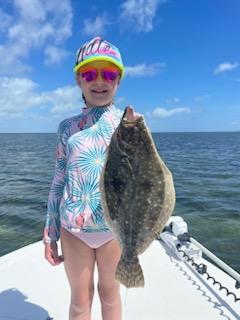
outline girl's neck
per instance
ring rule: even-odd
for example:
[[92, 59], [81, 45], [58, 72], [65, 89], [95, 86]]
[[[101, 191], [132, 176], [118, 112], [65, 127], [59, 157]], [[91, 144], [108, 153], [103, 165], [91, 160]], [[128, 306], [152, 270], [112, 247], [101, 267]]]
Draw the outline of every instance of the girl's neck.
[[109, 107], [113, 105], [114, 103], [112, 100], [110, 103], [103, 105], [92, 105], [86, 102], [85, 101], [85, 105], [86, 107], [84, 108], [95, 108], [98, 107], [96, 108], [100, 107], [98, 108], [105, 107]]

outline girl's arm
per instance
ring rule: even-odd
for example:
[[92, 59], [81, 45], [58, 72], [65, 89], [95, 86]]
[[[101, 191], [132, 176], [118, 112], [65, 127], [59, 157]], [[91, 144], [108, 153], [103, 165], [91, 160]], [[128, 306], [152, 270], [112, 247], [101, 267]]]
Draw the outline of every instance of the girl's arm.
[[58, 241], [60, 236], [60, 219], [59, 208], [61, 199], [63, 195], [63, 191], [65, 183], [66, 159], [66, 146], [63, 139], [64, 133], [64, 126], [62, 121], [58, 128], [58, 137], [56, 150], [56, 154], [55, 171], [48, 198], [47, 209], [46, 223], [45, 224], [43, 239], [44, 243], [46, 243], [54, 241]]

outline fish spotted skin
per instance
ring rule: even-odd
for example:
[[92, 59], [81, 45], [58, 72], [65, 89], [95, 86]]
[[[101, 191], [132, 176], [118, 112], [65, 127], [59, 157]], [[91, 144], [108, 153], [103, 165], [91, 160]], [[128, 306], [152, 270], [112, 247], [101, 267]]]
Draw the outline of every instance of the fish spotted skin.
[[160, 234], [174, 209], [175, 203], [175, 190], [172, 175], [160, 157], [155, 145], [150, 131], [147, 127], [142, 116], [133, 121], [129, 121], [123, 118], [113, 135], [107, 152], [108, 152], [101, 176], [100, 183], [101, 199], [106, 221], [120, 244], [122, 249], [122, 254], [115, 273], [115, 278], [127, 287], [144, 287], [144, 278], [142, 270], [137, 257], [146, 250], [152, 242]]

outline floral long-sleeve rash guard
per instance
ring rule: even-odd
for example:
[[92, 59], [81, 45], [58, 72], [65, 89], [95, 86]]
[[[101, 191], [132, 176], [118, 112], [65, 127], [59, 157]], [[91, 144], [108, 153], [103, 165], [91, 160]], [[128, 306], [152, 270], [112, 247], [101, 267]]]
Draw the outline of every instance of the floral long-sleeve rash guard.
[[90, 233], [97, 232], [108, 232], [110, 231], [105, 221], [101, 205], [99, 185], [100, 175], [105, 159], [107, 146], [109, 145], [112, 135], [119, 123], [124, 112], [112, 105], [107, 107], [88, 107], [82, 108], [82, 113], [78, 115], [64, 120], [59, 124], [58, 133], [58, 139], [56, 151], [56, 158], [55, 171], [48, 198], [46, 223], [44, 230], [44, 239], [55, 241], [59, 240], [60, 234], [60, 226], [74, 232]]

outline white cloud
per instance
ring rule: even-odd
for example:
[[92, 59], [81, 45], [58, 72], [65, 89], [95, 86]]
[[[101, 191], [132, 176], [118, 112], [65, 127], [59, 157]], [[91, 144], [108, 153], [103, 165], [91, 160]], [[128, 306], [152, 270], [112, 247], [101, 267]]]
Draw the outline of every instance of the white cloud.
[[236, 62], [234, 63], [226, 62], [221, 64], [219, 64], [216, 68], [215, 67], [214, 74], [224, 73], [222, 72], [230, 71], [237, 68], [239, 65], [240, 64]]
[[177, 108], [171, 109], [159, 108], [155, 108], [154, 110], [150, 112], [146, 112], [146, 115], [150, 118], [162, 118], [171, 117], [178, 113], [190, 113], [190, 108]]
[[84, 24], [82, 33], [88, 36], [103, 36], [103, 35], [105, 32], [105, 30], [104, 30], [106, 26], [111, 24], [109, 16], [108, 18], [105, 12], [103, 15], [100, 15], [95, 18], [95, 20], [87, 19], [84, 20], [83, 23]]
[[165, 3], [165, 0], [127, 0], [122, 4], [121, 9], [120, 20], [124, 27], [130, 26], [130, 27], [139, 32], [143, 31], [144, 32], [150, 32], [153, 28], [153, 20], [156, 15], [157, 9], [159, 5]]
[[67, 86], [50, 91], [44, 92], [38, 92], [39, 86], [34, 82], [27, 78], [14, 78], [2, 77], [0, 80], [0, 115], [7, 117], [11, 116], [13, 117], [17, 117], [25, 115], [29, 112], [35, 112], [39, 110], [46, 109], [50, 111], [50, 115], [65, 115], [72, 114], [72, 112], [80, 110], [81, 92], [77, 86]]
[[240, 121], [234, 121], [230, 124], [234, 126], [239, 126], [240, 125]]
[[131, 66], [126, 66], [125, 70], [125, 74], [132, 77], [145, 76], [152, 76], [158, 73], [160, 69], [162, 69], [166, 66], [165, 63], [155, 63], [147, 65], [145, 64], [140, 64], [135, 66], [129, 67]]
[[14, 0], [15, 5], [16, 9], [20, 11], [20, 15], [24, 18], [27, 19], [39, 20], [43, 20], [45, 17], [45, 13], [43, 8], [39, 2], [38, 0]]
[[29, 112], [26, 114], [27, 113], [23, 114], [22, 118], [26, 118], [35, 121], [33, 122], [37, 121], [37, 122], [41, 121], [46, 122], [46, 121], [48, 122], [52, 122], [52, 118], [51, 117], [38, 114], [37, 114], [33, 112]]
[[[12, 23], [9, 24], [6, 14], [2, 11], [0, 15], [5, 15], [5, 23], [0, 28], [5, 38], [5, 43], [0, 46], [0, 66], [1, 74], [12, 74], [31, 70], [24, 59], [27, 59], [31, 50], [35, 49], [40, 50], [49, 45], [60, 48], [64, 41], [70, 37], [72, 32], [72, 8], [69, 0], [61, 0], [63, 1], [53, 0], [49, 1], [45, 0], [15, 0], [13, 3], [13, 9]], [[47, 49], [46, 55], [48, 63], [52, 62], [55, 63], [56, 59], [50, 57], [49, 51]], [[61, 58], [65, 57], [62, 53]]]
[[8, 28], [12, 21], [12, 17], [4, 12], [0, 7], [0, 32], [6, 30]]
[[8, 119], [20, 119], [24, 117], [24, 113], [19, 113], [21, 112], [17, 113], [18, 112], [14, 113], [3, 112], [5, 111], [2, 112], [0, 109], [0, 116], [1, 120], [5, 118]]
[[8, 112], [9, 114], [16, 113], [20, 113], [25, 110], [38, 104], [36, 100], [36, 96], [34, 92], [38, 85], [31, 80], [26, 78], [10, 78], [4, 77], [0, 79], [0, 108], [1, 112]]
[[126, 98], [124, 97], [118, 97], [118, 98], [114, 100], [116, 105], [119, 105], [125, 102], [123, 101], [126, 101]]
[[174, 97], [172, 98], [168, 98], [166, 99], [166, 103], [172, 103], [170, 104], [175, 103], [179, 103], [180, 102], [180, 98]]
[[44, 99], [52, 106], [51, 111], [52, 114], [68, 114], [78, 110], [80, 111], [79, 104], [81, 100], [81, 93], [80, 89], [76, 86], [64, 86], [66, 87], [59, 88], [50, 92], [47, 92], [43, 94]]
[[45, 49], [44, 54], [45, 52], [45, 58], [44, 63], [47, 65], [55, 64], [56, 63], [60, 63], [65, 57], [69, 55], [69, 53], [65, 50], [55, 46], [49, 46]]
[[196, 102], [202, 101], [206, 99], [207, 99], [213, 95], [211, 94], [205, 94], [207, 95], [197, 96], [192, 99]]

